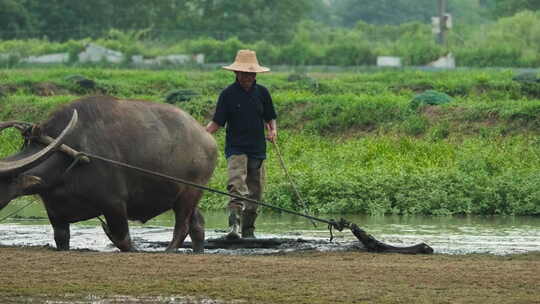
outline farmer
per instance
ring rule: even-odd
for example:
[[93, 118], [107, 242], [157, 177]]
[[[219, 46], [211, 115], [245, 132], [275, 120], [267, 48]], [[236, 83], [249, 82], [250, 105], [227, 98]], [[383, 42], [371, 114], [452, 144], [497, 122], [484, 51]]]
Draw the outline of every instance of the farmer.
[[[212, 120], [208, 124], [206, 128], [208, 132], [212, 134], [222, 127], [226, 126], [225, 156], [227, 160], [228, 172], [228, 181], [227, 188], [229, 193], [247, 197], [259, 201], [262, 195], [264, 180], [264, 169], [263, 162], [266, 158], [265, 128], [267, 140], [274, 142], [277, 136], [276, 114], [269, 91], [263, 86], [256, 83], [256, 74], [270, 71], [270, 69], [259, 65], [255, 52], [250, 50], [239, 50], [233, 63], [223, 68], [234, 72], [236, 77], [235, 82], [223, 90], [218, 98], [216, 110]], [[228, 206], [230, 212], [229, 219], [229, 231], [225, 237], [231, 239], [240, 238], [240, 230], [242, 238], [254, 238], [255, 223], [258, 205], [235, 198], [230, 199]]]

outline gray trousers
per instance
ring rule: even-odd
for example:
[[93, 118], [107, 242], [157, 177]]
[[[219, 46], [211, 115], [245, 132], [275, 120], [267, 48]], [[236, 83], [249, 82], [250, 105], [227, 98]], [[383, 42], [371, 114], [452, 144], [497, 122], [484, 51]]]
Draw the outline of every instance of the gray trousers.
[[[227, 188], [229, 193], [242, 196], [246, 196], [252, 199], [260, 201], [262, 197], [265, 171], [264, 169], [263, 160], [249, 158], [244, 154], [239, 155], [232, 155], [227, 159], [228, 169], [228, 183]], [[257, 214], [258, 205], [235, 198], [231, 198], [228, 207], [231, 209], [238, 209], [243, 211], [243, 213], [250, 213]]]

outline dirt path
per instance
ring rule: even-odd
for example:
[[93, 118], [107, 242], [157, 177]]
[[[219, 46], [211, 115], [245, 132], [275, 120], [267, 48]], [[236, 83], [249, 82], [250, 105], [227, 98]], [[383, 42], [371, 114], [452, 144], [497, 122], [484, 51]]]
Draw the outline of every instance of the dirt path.
[[146, 253], [135, 254], [83, 252], [58, 252], [43, 248], [1, 247], [0, 254], [2, 269], [0, 279], [0, 296], [5, 302], [22, 302], [26, 299], [81, 300], [91, 297], [112, 297], [120, 295], [127, 295], [141, 298], [149, 296], [184, 296], [220, 300], [225, 302], [256, 303], [540, 303], [540, 253], [502, 257], [481, 255], [454, 256], [442, 255], [421, 256], [390, 254], [371, 254], [358, 252], [332, 253], [310, 252], [281, 255], [247, 256]]

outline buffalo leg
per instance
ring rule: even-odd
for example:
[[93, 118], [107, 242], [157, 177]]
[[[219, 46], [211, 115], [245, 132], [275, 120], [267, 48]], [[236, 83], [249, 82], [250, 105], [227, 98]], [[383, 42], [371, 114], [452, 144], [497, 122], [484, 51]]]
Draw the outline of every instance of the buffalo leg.
[[117, 248], [124, 252], [136, 251], [132, 244], [129, 232], [129, 228], [127, 219], [127, 215], [125, 211], [115, 210], [110, 210], [104, 213], [109, 231], [106, 233], [109, 238]]
[[52, 226], [54, 231], [54, 239], [56, 244], [57, 250], [69, 250], [70, 244], [70, 228], [69, 223], [65, 222], [63, 222], [51, 221]]
[[70, 246], [70, 225], [67, 221], [60, 219], [52, 209], [47, 207], [46, 200], [44, 200], [48, 217], [51, 224], [53, 228], [54, 234], [54, 238], [56, 245], [57, 250], [69, 250]]
[[204, 223], [204, 219], [199, 209], [196, 207], [191, 217], [190, 222], [189, 234], [192, 241], [192, 248], [194, 252], [199, 253], [204, 253], [204, 242], [205, 238]]
[[[193, 225], [197, 220], [197, 218], [200, 218], [200, 214], [196, 210], [196, 206], [202, 195], [202, 191], [194, 188], [189, 188], [184, 191], [176, 202], [173, 208], [175, 215], [175, 225], [173, 233], [173, 238], [166, 250], [168, 252], [174, 251], [182, 245], [188, 233], [193, 237], [193, 249], [197, 252], [202, 252], [204, 244], [204, 229], [196, 227], [199, 225]], [[195, 216], [194, 220], [191, 219]]]

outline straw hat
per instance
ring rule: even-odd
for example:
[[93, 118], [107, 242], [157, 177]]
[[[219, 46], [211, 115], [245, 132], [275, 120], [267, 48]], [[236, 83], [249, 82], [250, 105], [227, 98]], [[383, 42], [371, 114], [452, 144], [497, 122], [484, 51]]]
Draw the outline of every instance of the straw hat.
[[243, 72], [248, 72], [261, 73], [270, 71], [270, 68], [260, 66], [256, 57], [255, 51], [249, 50], [238, 50], [235, 60], [231, 65], [227, 66], [223, 66], [222, 68], [227, 70]]

